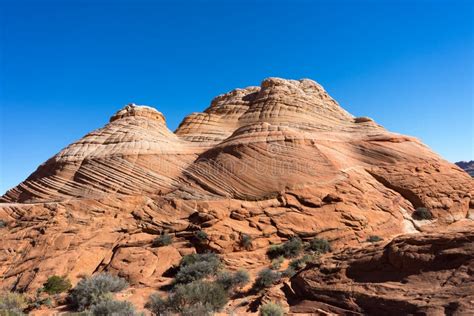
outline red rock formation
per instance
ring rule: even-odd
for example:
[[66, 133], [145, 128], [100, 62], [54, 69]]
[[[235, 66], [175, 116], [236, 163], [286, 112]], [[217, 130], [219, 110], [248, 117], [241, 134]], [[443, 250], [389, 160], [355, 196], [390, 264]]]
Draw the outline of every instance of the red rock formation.
[[[0, 219], [7, 223], [0, 246], [0, 286], [33, 292], [52, 274], [66, 275], [75, 283], [82, 275], [102, 271], [110, 271], [124, 276], [135, 286], [153, 287], [166, 280], [162, 273], [179, 260], [181, 255], [203, 248], [193, 243], [193, 231], [204, 229], [210, 237], [204, 248], [222, 253], [229, 268], [246, 267], [252, 270], [269, 264], [264, 252], [270, 242], [277, 242], [296, 235], [306, 239], [316, 236], [329, 239], [335, 247], [363, 245], [370, 234], [389, 238], [401, 234], [444, 229], [472, 222], [474, 184], [472, 179], [458, 167], [444, 160], [415, 138], [389, 132], [368, 117], [355, 118], [340, 107], [317, 83], [306, 79], [297, 81], [270, 78], [263, 81], [261, 86], [235, 90], [217, 97], [203, 113], [194, 113], [185, 118], [174, 134], [167, 128], [162, 114], [153, 108], [131, 105], [117, 112], [106, 126], [90, 133], [66, 148], [43, 164], [25, 181], [1, 197]], [[165, 230], [175, 238], [171, 246], [158, 249], [151, 247], [152, 239]], [[435, 217], [431, 220], [415, 220], [411, 215], [417, 207], [427, 207]], [[242, 233], [254, 239], [252, 251], [245, 251], [238, 245]]]
[[370, 246], [359, 249], [348, 249], [327, 258], [321, 263], [312, 265], [292, 279], [292, 287], [296, 292], [297, 296], [305, 299], [293, 302], [292, 311], [299, 313], [313, 313], [320, 309], [340, 314], [401, 315], [472, 315], [474, 311], [474, 231], [470, 231], [435, 234], [414, 235], [394, 238], [389, 244]]

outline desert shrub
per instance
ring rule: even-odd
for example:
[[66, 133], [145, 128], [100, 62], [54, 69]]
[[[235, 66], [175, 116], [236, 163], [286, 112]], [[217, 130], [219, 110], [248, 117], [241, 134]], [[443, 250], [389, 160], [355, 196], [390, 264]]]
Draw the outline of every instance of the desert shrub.
[[166, 315], [171, 308], [168, 304], [168, 300], [161, 297], [157, 294], [155, 293], [151, 295], [150, 296], [146, 304], [145, 303], [145, 308], [149, 309], [154, 315]]
[[72, 286], [71, 282], [65, 277], [55, 275], [50, 277], [49, 277], [45, 283], [43, 285], [43, 289], [46, 293], [51, 294], [57, 294], [65, 292], [69, 290]]
[[331, 247], [329, 241], [325, 239], [315, 238], [309, 242], [308, 249], [309, 250], [319, 253], [326, 253], [331, 251]]
[[303, 243], [300, 238], [296, 237], [293, 237], [293, 238], [280, 245], [273, 245], [267, 250], [267, 254], [269, 258], [273, 259], [282, 256], [286, 258], [291, 258], [295, 257], [299, 255], [303, 249]]
[[276, 270], [280, 269], [282, 262], [283, 264], [284, 258], [283, 256], [280, 256], [275, 259], [272, 260], [270, 267], [272, 270]]
[[157, 237], [153, 240], [152, 245], [154, 247], [161, 247], [170, 245], [172, 242], [172, 237], [169, 235], [165, 233]]
[[252, 241], [253, 243], [251, 236], [250, 236], [246, 234], [242, 234], [241, 237], [240, 242], [240, 246], [246, 250], [250, 250], [252, 247]]
[[368, 237], [367, 240], [369, 242], [373, 243], [378, 242], [384, 240], [380, 237], [375, 235], [372, 235]]
[[84, 310], [90, 306], [97, 304], [104, 300], [111, 293], [120, 291], [129, 286], [124, 279], [104, 273], [105, 274], [98, 274], [86, 279], [81, 280], [71, 292], [69, 296], [70, 303], [80, 311]]
[[17, 315], [23, 315], [22, 311], [29, 306], [25, 297], [25, 296], [19, 293], [11, 292], [0, 292], [0, 315], [14, 316]]
[[299, 270], [303, 269], [306, 265], [308, 260], [304, 257], [302, 258], [300, 258], [292, 260], [289, 264], [289, 266], [293, 268], [295, 270]]
[[419, 220], [429, 220], [433, 219], [433, 216], [431, 212], [426, 208], [422, 207], [418, 207], [413, 213], [412, 217]]
[[126, 301], [121, 301], [110, 299], [106, 299], [95, 304], [91, 308], [92, 315], [97, 316], [105, 316], [109, 315], [118, 316], [133, 316], [137, 315], [135, 308], [130, 302]]
[[3, 228], [7, 226], [7, 225], [6, 221], [2, 220], [0, 220], [0, 228]]
[[282, 277], [286, 277], [289, 278], [293, 277], [296, 273], [297, 271], [292, 267], [290, 266], [282, 272]]
[[195, 231], [194, 235], [199, 242], [203, 243], [207, 241], [208, 239], [208, 234], [205, 232], [201, 230], [200, 230], [196, 232]]
[[279, 305], [272, 302], [262, 305], [260, 308], [259, 314], [262, 316], [282, 316], [284, 315], [284, 311], [282, 307]]
[[173, 291], [167, 299], [163, 299], [155, 294], [152, 295], [146, 305], [146, 306], [154, 315], [164, 315], [172, 313], [176, 313], [190, 315], [204, 315], [211, 314], [220, 310], [224, 307], [228, 300], [228, 294], [222, 285], [216, 282], [198, 281], [190, 283], [176, 286]]
[[248, 272], [244, 270], [239, 270], [234, 273], [227, 272], [223, 272], [219, 274], [216, 280], [217, 283], [221, 284], [226, 291], [230, 291], [236, 288], [242, 287], [246, 285], [249, 281], [250, 278]]
[[280, 280], [281, 276], [281, 274], [280, 273], [267, 268], [262, 270], [258, 273], [258, 274], [254, 284], [254, 288], [257, 289], [261, 289], [266, 288], [271, 286], [275, 283]]
[[194, 254], [186, 256], [181, 260], [179, 269], [175, 277], [175, 283], [182, 284], [189, 283], [194, 281], [199, 280], [208, 276], [216, 274], [220, 267], [221, 263], [219, 257], [215, 254], [209, 253], [207, 254]]

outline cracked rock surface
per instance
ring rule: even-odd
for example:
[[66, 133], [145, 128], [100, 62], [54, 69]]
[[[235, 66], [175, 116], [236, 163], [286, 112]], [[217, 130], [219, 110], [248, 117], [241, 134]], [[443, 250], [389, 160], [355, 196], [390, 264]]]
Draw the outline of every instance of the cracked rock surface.
[[[354, 117], [343, 109], [320, 85], [310, 79], [290, 80], [268, 77], [260, 86], [234, 90], [215, 98], [204, 112], [189, 114], [175, 132], [168, 130], [163, 114], [151, 107], [131, 104], [114, 114], [107, 125], [86, 135], [45, 162], [27, 179], [0, 198], [0, 218], [6, 225], [0, 229], [0, 287], [34, 293], [50, 275], [66, 275], [75, 283], [84, 275], [106, 271], [126, 277], [140, 296], [170, 281], [166, 273], [184, 255], [194, 252], [213, 251], [221, 254], [228, 269], [247, 268], [253, 275], [270, 263], [264, 254], [270, 244], [282, 242], [294, 236], [307, 240], [315, 237], [328, 239], [336, 250], [351, 247], [365, 249], [359, 256], [378, 257], [378, 250], [367, 250], [367, 237], [377, 235], [387, 241], [399, 235], [423, 236], [442, 231], [463, 235], [459, 230], [471, 227], [474, 217], [474, 180], [457, 166], [446, 161], [415, 138], [390, 132], [367, 117]], [[285, 287], [272, 290], [276, 296], [292, 291], [314, 298], [327, 287], [314, 289], [314, 283], [308, 285], [305, 281], [334, 282], [337, 273], [326, 278], [307, 270]], [[325, 300], [317, 307], [311, 302], [299, 302], [295, 311], [316, 308], [322, 311], [345, 310], [356, 312], [367, 311], [364, 303], [336, 304]], [[164, 231], [172, 236], [173, 244], [160, 248], [152, 247], [152, 240]], [[363, 268], [350, 282], [371, 284], [400, 283], [402, 279], [368, 282]], [[431, 220], [414, 219], [412, 214], [419, 206], [429, 209], [433, 216]], [[207, 243], [197, 243], [193, 233], [200, 229], [208, 234]], [[244, 234], [253, 238], [250, 249], [242, 249], [239, 242]], [[408, 243], [411, 239], [402, 239], [400, 243]], [[412, 247], [414, 253], [422, 248]]]

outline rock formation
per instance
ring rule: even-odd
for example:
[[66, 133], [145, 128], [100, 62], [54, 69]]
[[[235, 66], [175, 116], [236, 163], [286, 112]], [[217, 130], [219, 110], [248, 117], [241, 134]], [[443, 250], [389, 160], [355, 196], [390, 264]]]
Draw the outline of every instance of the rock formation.
[[474, 177], [474, 161], [459, 161], [461, 162], [456, 162], [455, 164], [468, 173], [472, 177]]
[[[376, 235], [389, 239], [401, 234], [422, 233], [470, 226], [474, 217], [474, 182], [463, 170], [443, 159], [415, 138], [389, 132], [369, 118], [351, 116], [314, 81], [268, 78], [260, 86], [234, 90], [215, 98], [203, 113], [194, 113], [186, 117], [174, 133], [167, 128], [163, 114], [150, 107], [129, 105], [111, 117], [109, 124], [88, 134], [45, 162], [27, 179], [1, 197], [0, 218], [7, 226], [0, 229], [2, 240], [0, 247], [0, 287], [33, 292], [52, 274], [67, 275], [75, 284], [81, 276], [106, 270], [127, 278], [137, 289], [155, 287], [168, 279], [162, 275], [184, 255], [196, 251], [212, 251], [221, 253], [228, 268], [244, 267], [254, 272], [269, 263], [264, 253], [270, 243], [277, 243], [293, 236], [308, 239], [316, 236], [330, 240], [335, 248], [365, 246], [368, 235]], [[163, 231], [173, 235], [173, 245], [153, 249], [152, 240]], [[203, 229], [210, 237], [206, 245], [195, 245], [192, 232]], [[411, 215], [419, 207], [430, 209], [434, 219], [418, 220]], [[250, 235], [254, 242], [250, 251], [241, 249], [238, 242], [243, 234]], [[298, 293], [311, 293], [311, 288], [305, 285]]]

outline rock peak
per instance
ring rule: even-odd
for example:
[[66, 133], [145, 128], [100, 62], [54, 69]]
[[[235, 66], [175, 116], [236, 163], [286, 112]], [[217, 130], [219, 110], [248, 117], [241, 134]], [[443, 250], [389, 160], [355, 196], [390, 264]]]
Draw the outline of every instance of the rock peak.
[[110, 119], [110, 123], [111, 122], [127, 117], [144, 117], [158, 120], [165, 124], [165, 119], [162, 113], [152, 107], [144, 105], [137, 105], [133, 103], [130, 103], [120, 110], [115, 113]]

